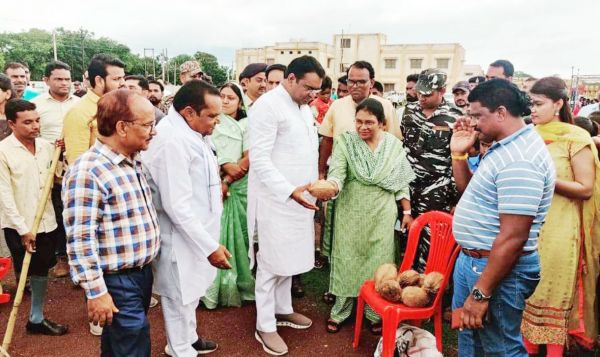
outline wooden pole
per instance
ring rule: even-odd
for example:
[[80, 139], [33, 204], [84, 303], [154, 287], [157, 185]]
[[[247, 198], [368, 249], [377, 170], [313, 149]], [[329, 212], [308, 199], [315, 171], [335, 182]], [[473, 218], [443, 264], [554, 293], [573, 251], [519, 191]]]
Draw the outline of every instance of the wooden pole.
[[[18, 313], [18, 309], [21, 303], [26, 282], [32, 254], [26, 251], [15, 298], [3, 340], [2, 345], [3, 354], [6, 354], [9, 348], [12, 338], [12, 336]], [[50, 168], [48, 172], [43, 192], [38, 203], [36, 214], [31, 229], [31, 233], [36, 236], [54, 182], [55, 173], [62, 149], [57, 146], [54, 151]]]

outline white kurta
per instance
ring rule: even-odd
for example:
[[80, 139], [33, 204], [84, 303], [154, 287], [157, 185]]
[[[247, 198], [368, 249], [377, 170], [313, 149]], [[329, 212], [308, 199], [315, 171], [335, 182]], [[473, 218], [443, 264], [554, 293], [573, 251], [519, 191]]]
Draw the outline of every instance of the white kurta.
[[157, 126], [157, 134], [151, 142], [148, 150], [142, 153], [142, 157], [153, 194], [153, 201], [157, 209], [161, 231], [161, 248], [159, 256], [154, 262], [154, 271], [155, 275], [154, 290], [157, 294], [180, 300], [187, 305], [203, 296], [216, 277], [216, 270], [206, 258], [217, 249], [219, 244], [220, 221], [222, 210], [221, 186], [216, 157], [212, 151], [209, 139], [192, 130], [176, 111], [170, 110]]
[[[259, 245], [258, 263], [263, 270], [281, 276], [295, 275], [311, 270], [314, 265], [314, 211], [304, 208], [289, 197], [296, 187], [311, 183], [317, 179], [318, 147], [318, 138], [311, 111], [308, 105], [297, 106], [284, 87], [281, 85], [260, 97], [254, 104], [250, 111], [248, 128], [249, 138], [250, 165], [248, 193], [248, 231], [251, 238], [257, 228]], [[253, 262], [252, 243], [250, 255]], [[313, 196], [305, 195], [314, 201]]]

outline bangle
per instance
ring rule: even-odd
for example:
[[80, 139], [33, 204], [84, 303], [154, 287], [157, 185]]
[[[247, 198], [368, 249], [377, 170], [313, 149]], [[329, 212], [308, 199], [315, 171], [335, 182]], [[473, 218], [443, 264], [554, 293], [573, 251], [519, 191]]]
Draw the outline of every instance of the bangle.
[[411, 215], [412, 211], [411, 213], [411, 210], [404, 210], [403, 213], [403, 215]]
[[451, 154], [451, 156], [452, 160], [463, 161], [468, 159], [468, 155], [469, 154], [465, 153], [461, 155], [459, 155]]

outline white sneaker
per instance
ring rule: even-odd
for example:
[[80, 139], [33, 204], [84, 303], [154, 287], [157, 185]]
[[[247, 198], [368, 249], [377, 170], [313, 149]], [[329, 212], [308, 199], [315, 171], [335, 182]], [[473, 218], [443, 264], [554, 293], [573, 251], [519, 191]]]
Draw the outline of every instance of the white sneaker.
[[157, 306], [159, 302], [158, 299], [157, 299], [153, 296], [152, 295], [150, 302], [149, 307], [152, 308]]
[[103, 327], [93, 323], [94, 322], [89, 322], [90, 330], [89, 330], [92, 335], [97, 336], [101, 336], [103, 332]]

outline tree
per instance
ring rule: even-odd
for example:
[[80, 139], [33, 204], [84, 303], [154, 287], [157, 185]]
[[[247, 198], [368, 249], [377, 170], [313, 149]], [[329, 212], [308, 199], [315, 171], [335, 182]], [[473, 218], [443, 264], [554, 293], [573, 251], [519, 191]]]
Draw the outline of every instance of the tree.
[[217, 59], [214, 55], [199, 51], [194, 54], [194, 58], [196, 58], [201, 65], [204, 72], [208, 75], [212, 77], [213, 84], [217, 86], [223, 85], [227, 81], [227, 77], [228, 67], [220, 66]]

